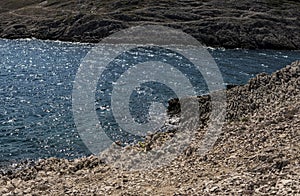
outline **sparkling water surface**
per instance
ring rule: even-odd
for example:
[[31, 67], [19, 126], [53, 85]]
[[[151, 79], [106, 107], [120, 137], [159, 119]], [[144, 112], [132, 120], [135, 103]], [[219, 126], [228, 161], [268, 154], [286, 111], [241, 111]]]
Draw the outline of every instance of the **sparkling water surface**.
[[[93, 46], [88, 44], [70, 43], [57, 42], [53, 41], [29, 40], [10, 40], [0, 39], [0, 157], [0, 166], [20, 160], [53, 157], [75, 158], [91, 154], [81, 140], [79, 135], [76, 129], [72, 113], [72, 85], [81, 61]], [[225, 84], [243, 84], [253, 77], [257, 74], [262, 72], [271, 73], [282, 68], [287, 65], [296, 60], [300, 60], [300, 51], [292, 51], [254, 50], [241, 50], [213, 49], [207, 48], [220, 68]]]

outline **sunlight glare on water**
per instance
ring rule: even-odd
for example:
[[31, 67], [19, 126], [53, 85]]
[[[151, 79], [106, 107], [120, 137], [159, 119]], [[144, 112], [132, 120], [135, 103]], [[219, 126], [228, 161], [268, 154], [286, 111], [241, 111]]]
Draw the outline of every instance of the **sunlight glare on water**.
[[[1, 57], [0, 62], [0, 165], [8, 163], [15, 160], [43, 158], [53, 156], [58, 157], [73, 158], [91, 154], [81, 140], [76, 129], [73, 118], [71, 109], [72, 101], [72, 84], [81, 61], [92, 47], [92, 45], [84, 44], [34, 40], [8, 40], [0, 39], [0, 53]], [[252, 77], [261, 72], [271, 73], [300, 58], [299, 51], [246, 50], [208, 49], [218, 65], [222, 73], [225, 83], [230, 84], [244, 84]], [[153, 109], [157, 106], [153, 106], [150, 110], [152, 118], [159, 115]], [[104, 85], [98, 89], [99, 94], [105, 92], [106, 89]], [[101, 110], [105, 111], [111, 109], [101, 105]], [[181, 81], [174, 81], [175, 84]], [[143, 93], [141, 88], [141, 91], [137, 93]], [[139, 107], [134, 110], [138, 111]]]

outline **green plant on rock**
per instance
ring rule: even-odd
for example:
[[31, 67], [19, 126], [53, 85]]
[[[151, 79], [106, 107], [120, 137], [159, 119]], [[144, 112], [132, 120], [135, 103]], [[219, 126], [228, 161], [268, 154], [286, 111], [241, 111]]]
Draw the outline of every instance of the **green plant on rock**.
[[145, 142], [139, 141], [138, 144], [141, 148], [145, 148], [146, 146]]

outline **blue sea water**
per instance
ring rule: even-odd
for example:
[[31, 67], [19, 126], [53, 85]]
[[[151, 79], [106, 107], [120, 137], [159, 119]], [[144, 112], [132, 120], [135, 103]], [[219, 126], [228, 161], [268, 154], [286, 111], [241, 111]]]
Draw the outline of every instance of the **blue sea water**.
[[[0, 166], [19, 160], [44, 158], [54, 156], [54, 157], [75, 158], [91, 154], [82, 141], [76, 129], [72, 112], [72, 89], [74, 80], [81, 61], [93, 46], [86, 44], [57, 42], [53, 41], [29, 40], [10, 40], [0, 39], [0, 157]], [[300, 60], [300, 51], [292, 51], [254, 50], [242, 50], [208, 49], [221, 71], [225, 84], [243, 84], [253, 77], [257, 74], [262, 72], [271, 73], [282, 68], [287, 65], [296, 60]]]

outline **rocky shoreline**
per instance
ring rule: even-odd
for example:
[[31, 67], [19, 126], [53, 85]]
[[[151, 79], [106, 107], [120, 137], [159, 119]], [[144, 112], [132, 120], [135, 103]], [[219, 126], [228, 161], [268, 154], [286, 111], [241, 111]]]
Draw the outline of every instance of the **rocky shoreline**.
[[32, 38], [67, 41], [86, 42], [98, 42], [103, 38], [122, 29], [138, 25], [149, 24], [154, 24], [163, 25], [179, 29], [193, 36], [200, 42], [207, 46], [231, 48], [268, 49], [277, 49], [300, 50], [300, 2], [296, 0], [252, 0], [246, 1], [224, 0], [207, 0], [203, 1], [189, 0], [181, 0], [177, 1], [165, 0], [114, 0], [96, 1], [88, 0], [84, 1], [80, 0], [29, 0], [25, 1], [17, 0], [2, 0], [0, 4], [0, 38], [7, 38], [11, 39], [22, 38]]
[[[191, 150], [187, 153], [181, 155], [170, 164], [153, 170], [127, 171], [104, 163], [99, 157], [95, 156], [73, 160], [53, 158], [39, 161], [31, 165], [25, 165], [9, 172], [2, 173], [0, 177], [0, 195], [9, 195], [105, 195], [109, 194], [118, 195], [191, 195], [195, 194], [206, 195], [212, 194], [217, 195], [231, 194], [252, 195], [295, 195], [300, 194], [300, 114], [300, 60], [270, 75], [260, 74], [249, 81], [246, 85], [234, 87], [226, 91], [227, 97], [227, 116], [222, 133], [212, 149], [204, 155], [199, 156], [195, 151], [200, 145], [197, 138], [191, 143]], [[199, 128], [199, 132], [205, 131], [206, 126]]]
[[[300, 195], [300, 107], [300, 62], [296, 62], [270, 75], [261, 74], [250, 80], [248, 84], [231, 88], [226, 91], [227, 99], [226, 121], [222, 133], [212, 149], [201, 157], [195, 152], [200, 146], [197, 136], [188, 150], [170, 164], [153, 170], [127, 171], [105, 163], [101, 158], [94, 156], [71, 160], [51, 158], [34, 162], [18, 164], [9, 169], [0, 171], [0, 195], [119, 195], [219, 195], [230, 194], [253, 195]], [[14, 39], [19, 38], [31, 38], [96, 43], [111, 34], [125, 28], [146, 24], [158, 24], [180, 29], [193, 36], [206, 46], [230, 48], [271, 49], [300, 50], [300, 3], [296, 0], [251, 0], [247, 1], [207, 0], [202, 1], [190, 0], [173, 1], [169, 0], [124, 0], [85, 1], [79, 0], [13, 0], [2, 0], [0, 8], [0, 38]], [[209, 96], [198, 97], [202, 106], [200, 120], [203, 124], [199, 129], [199, 133], [205, 132], [205, 124], [209, 116]]]

